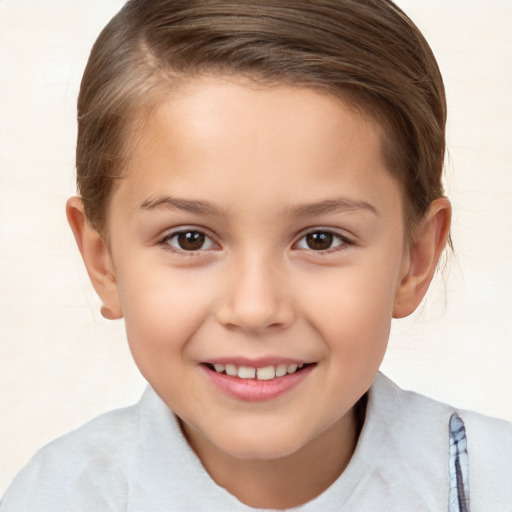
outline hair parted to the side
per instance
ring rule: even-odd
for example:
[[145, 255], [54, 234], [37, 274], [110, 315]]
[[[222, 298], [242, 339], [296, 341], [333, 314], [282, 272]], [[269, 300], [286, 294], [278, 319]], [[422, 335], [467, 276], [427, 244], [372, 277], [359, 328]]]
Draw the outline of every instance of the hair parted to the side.
[[413, 223], [422, 216], [432, 201], [443, 195], [442, 175], [445, 147], [446, 104], [443, 83], [434, 55], [421, 33], [408, 17], [389, 0], [129, 0], [104, 29], [93, 47], [82, 81], [78, 104], [77, 181], [88, 219], [97, 230], [104, 232], [110, 194], [115, 180], [120, 177], [141, 117], [159, 104], [181, 81], [206, 74], [239, 75], [264, 83], [312, 87], [337, 96], [377, 120], [385, 133], [384, 148], [390, 172], [396, 176], [404, 188], [407, 222]]

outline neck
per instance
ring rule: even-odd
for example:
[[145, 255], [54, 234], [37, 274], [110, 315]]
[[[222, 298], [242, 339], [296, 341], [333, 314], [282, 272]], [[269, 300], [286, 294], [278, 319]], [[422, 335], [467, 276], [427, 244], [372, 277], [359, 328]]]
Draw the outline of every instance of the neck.
[[360, 428], [359, 414], [353, 409], [318, 437], [292, 454], [278, 459], [242, 459], [233, 457], [220, 450], [198, 433], [191, 433], [184, 427], [189, 442], [213, 480], [248, 506], [260, 508], [282, 509], [295, 507], [310, 501], [328, 488], [341, 474], [348, 464], [356, 446]]

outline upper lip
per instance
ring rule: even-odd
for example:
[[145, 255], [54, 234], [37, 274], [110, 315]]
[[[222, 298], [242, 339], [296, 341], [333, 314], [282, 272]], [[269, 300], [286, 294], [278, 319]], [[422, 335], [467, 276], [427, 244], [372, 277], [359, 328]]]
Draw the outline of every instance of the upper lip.
[[216, 358], [208, 359], [202, 363], [215, 365], [216, 364], [221, 364], [225, 365], [230, 364], [240, 367], [241, 366], [253, 368], [262, 368], [270, 366], [287, 365], [295, 364], [300, 365], [309, 364], [313, 362], [302, 359], [283, 357], [269, 357], [253, 359], [254, 358], [236, 357], [220, 357]]

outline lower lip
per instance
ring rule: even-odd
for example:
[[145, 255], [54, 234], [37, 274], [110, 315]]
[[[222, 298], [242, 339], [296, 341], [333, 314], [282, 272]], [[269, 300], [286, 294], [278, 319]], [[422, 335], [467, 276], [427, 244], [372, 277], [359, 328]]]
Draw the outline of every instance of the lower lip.
[[305, 380], [311, 373], [315, 365], [310, 365], [292, 374], [266, 381], [254, 379], [243, 379], [236, 377], [232, 377], [225, 374], [218, 373], [204, 365], [199, 367], [205, 372], [211, 383], [224, 393], [232, 397], [240, 400], [254, 402], [272, 400], [293, 389]]

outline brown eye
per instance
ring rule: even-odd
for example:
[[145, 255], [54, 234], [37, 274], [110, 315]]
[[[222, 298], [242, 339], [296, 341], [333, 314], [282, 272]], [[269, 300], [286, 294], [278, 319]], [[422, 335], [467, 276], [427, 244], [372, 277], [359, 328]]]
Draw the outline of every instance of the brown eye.
[[306, 243], [309, 248], [315, 250], [325, 250], [330, 248], [332, 244], [334, 238], [332, 234], [323, 232], [319, 232], [315, 233], [311, 233], [306, 236]]
[[181, 249], [188, 250], [197, 250], [201, 249], [204, 243], [205, 238], [205, 234], [195, 231], [180, 233], [177, 237], [177, 242]]
[[196, 251], [213, 248], [214, 244], [210, 238], [200, 231], [194, 230], [190, 230], [186, 231], [182, 231], [171, 235], [164, 242], [177, 250], [186, 251]]
[[325, 251], [346, 244], [346, 240], [341, 236], [335, 233], [328, 231], [315, 231], [307, 234], [300, 239], [297, 245], [298, 249], [307, 249], [317, 251]]

